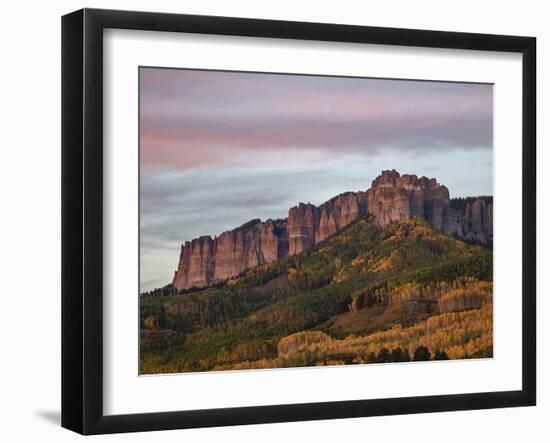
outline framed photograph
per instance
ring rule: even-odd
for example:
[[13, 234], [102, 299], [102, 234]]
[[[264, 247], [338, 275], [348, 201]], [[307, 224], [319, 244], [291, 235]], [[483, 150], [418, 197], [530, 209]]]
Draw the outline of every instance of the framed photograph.
[[62, 426], [83, 434], [93, 434], [523, 406], [536, 404], [536, 289], [535, 38], [236, 18], [84, 9], [62, 17], [62, 222]]

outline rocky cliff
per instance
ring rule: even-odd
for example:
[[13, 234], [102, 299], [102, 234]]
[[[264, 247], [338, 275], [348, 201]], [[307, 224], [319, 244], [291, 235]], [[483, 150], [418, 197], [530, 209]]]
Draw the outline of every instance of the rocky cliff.
[[203, 236], [182, 244], [178, 266], [173, 279], [173, 285], [175, 289], [207, 286], [239, 274], [247, 269], [285, 257], [307, 251], [354, 221], [369, 214], [381, 225], [385, 226], [392, 222], [415, 217], [424, 218], [443, 233], [492, 247], [492, 220], [493, 204], [492, 197], [482, 197], [449, 199], [449, 190], [435, 179], [406, 174], [401, 176], [396, 170], [385, 171], [373, 181], [371, 187], [365, 192], [348, 192], [337, 196], [319, 206], [301, 203], [289, 210], [288, 218], [283, 220], [269, 220], [262, 222], [258, 219], [252, 220], [238, 228], [223, 233], [217, 237]]
[[176, 289], [207, 286], [239, 274], [245, 270], [277, 259], [288, 255], [288, 239], [286, 229], [286, 220], [269, 220], [262, 222], [257, 218], [233, 230], [224, 232], [218, 237], [203, 236], [182, 244], [178, 266], [173, 279], [173, 285]]
[[492, 247], [493, 237], [493, 197], [475, 197], [450, 199], [447, 187], [438, 183], [436, 179], [405, 174], [401, 176], [396, 170], [385, 171], [373, 181], [371, 187], [367, 192], [367, 202], [368, 212], [374, 216], [378, 223], [384, 226], [392, 222], [413, 217], [420, 217], [430, 222], [433, 227], [448, 235], [453, 235], [461, 239]]
[[339, 230], [361, 217], [367, 216], [367, 194], [363, 192], [349, 192], [337, 196], [317, 207], [311, 204], [300, 204], [290, 209], [287, 224], [289, 247], [289, 255], [297, 254], [310, 249], [316, 244], [335, 234]]
[[493, 198], [489, 196], [475, 197], [451, 199], [450, 206], [445, 226], [444, 233], [451, 235], [455, 235], [463, 240], [478, 243], [492, 248], [493, 240]]

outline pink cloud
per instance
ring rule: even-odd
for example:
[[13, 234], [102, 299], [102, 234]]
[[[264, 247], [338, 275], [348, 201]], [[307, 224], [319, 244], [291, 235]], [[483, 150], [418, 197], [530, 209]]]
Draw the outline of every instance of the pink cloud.
[[146, 69], [141, 73], [140, 146], [142, 167], [146, 170], [158, 168], [171, 168], [183, 170], [207, 167], [221, 167], [240, 162], [252, 153], [267, 151], [288, 157], [289, 151], [296, 150], [356, 152], [365, 154], [387, 147], [422, 150], [437, 147], [469, 148], [492, 147], [492, 87], [487, 85], [453, 84], [448, 83], [276, 75], [180, 70]]

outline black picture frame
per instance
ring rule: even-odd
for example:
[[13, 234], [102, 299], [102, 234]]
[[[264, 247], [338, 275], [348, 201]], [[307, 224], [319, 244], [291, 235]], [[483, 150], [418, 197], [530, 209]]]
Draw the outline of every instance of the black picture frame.
[[[528, 37], [417, 30], [207, 16], [83, 9], [64, 16], [62, 20], [62, 426], [83, 434], [95, 434], [310, 420], [525, 406], [536, 405], [536, 38]], [[476, 393], [298, 404], [290, 404], [123, 415], [103, 415], [103, 344], [102, 339], [103, 225], [103, 122], [103, 30], [108, 28], [309, 40], [509, 52], [522, 54], [523, 77], [522, 118], [522, 193], [523, 197], [522, 216], [522, 390]]]

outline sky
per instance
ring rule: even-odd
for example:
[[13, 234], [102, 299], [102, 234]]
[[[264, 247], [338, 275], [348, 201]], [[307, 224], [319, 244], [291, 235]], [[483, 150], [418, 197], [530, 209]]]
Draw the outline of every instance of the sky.
[[181, 243], [202, 235], [217, 235], [253, 219], [285, 218], [289, 208], [301, 202], [319, 204], [342, 192], [368, 189], [373, 179], [384, 169], [395, 169], [400, 172], [433, 177], [449, 188], [451, 197], [493, 194], [493, 85], [423, 81], [153, 68], [140, 68], [140, 232], [141, 292], [170, 283], [177, 265]]

